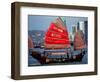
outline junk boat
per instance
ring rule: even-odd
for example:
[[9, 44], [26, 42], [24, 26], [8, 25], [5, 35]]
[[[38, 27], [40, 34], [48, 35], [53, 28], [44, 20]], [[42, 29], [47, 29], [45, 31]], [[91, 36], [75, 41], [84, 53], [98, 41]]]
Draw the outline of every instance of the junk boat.
[[44, 50], [46, 57], [47, 55], [47, 60], [45, 61], [49, 63], [50, 62], [63, 62], [69, 58], [69, 51], [67, 50], [70, 50], [70, 42], [67, 28], [64, 23], [60, 17], [59, 16], [56, 20], [51, 23], [46, 33], [44, 41], [45, 51]]
[[[51, 23], [45, 35], [44, 40], [44, 50], [41, 51], [43, 52], [37, 51], [35, 51], [35, 50], [32, 45], [33, 45], [32, 42], [31, 38], [29, 36], [28, 40], [29, 39], [28, 43], [29, 45], [29, 52], [32, 56], [34, 58], [38, 60], [41, 64], [54, 63], [69, 62], [77, 61], [81, 61], [85, 53], [86, 43], [85, 45], [84, 37], [84, 33], [83, 35], [82, 31], [78, 30], [75, 34], [74, 39], [74, 44], [73, 42], [74, 46], [73, 44], [74, 47], [71, 46], [71, 43], [69, 37], [68, 31], [66, 26], [61, 18], [62, 17], [59, 17]], [[75, 54], [74, 52], [76, 51], [80, 51], [79, 52]]]
[[80, 51], [80, 53], [75, 55], [75, 57], [73, 53], [73, 60], [76, 60], [77, 62], [77, 60], [80, 61], [81, 61], [83, 57], [87, 51], [86, 52], [86, 47], [85, 38], [83, 32], [80, 30], [79, 30], [75, 33], [74, 40], [74, 51]]

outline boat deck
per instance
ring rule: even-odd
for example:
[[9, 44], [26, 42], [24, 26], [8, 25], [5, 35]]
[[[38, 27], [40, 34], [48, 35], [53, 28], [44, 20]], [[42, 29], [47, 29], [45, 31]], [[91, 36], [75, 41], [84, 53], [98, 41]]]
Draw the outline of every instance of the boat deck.
[[[55, 52], [62, 53], [66, 51], [66, 49], [50, 50], [48, 50], [37, 48], [33, 48], [35, 49], [31, 49], [31, 52], [33, 50], [41, 54], [41, 56], [42, 56], [46, 55], [44, 53], [44, 51], [49, 52]], [[38, 61], [29, 54], [28, 64], [29, 66], [42, 65], [38, 62], [40, 61]], [[48, 58], [55, 59], [60, 59], [63, 58], [61, 59], [68, 58], [67, 54], [63, 55], [48, 55]], [[73, 63], [78, 64], [86, 64], [87, 62], [87, 54], [86, 52], [83, 58], [82, 57], [82, 62], [70, 62], [72, 63], [69, 62], [71, 64], [75, 64]], [[81, 50], [77, 50], [72, 52], [71, 51], [70, 57], [71, 55], [74, 56], [78, 54], [81, 53]], [[86, 50], [88, 49], [83, 49], [83, 51]], [[68, 65], [68, 62], [65, 63], [66, 64], [67, 63]], [[62, 62], [61, 64], [63, 64]]]

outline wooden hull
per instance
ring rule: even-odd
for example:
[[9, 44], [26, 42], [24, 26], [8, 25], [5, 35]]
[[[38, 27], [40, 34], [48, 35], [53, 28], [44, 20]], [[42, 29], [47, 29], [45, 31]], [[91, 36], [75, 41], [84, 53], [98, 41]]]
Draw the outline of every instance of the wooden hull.
[[[76, 62], [81, 62], [84, 55], [82, 54], [85, 54], [83, 50], [83, 52], [79, 54], [73, 55], [70, 57], [69, 56], [66, 58], [61, 58], [63, 57], [59, 58], [48, 58], [48, 56], [44, 55], [46, 56], [41, 56], [41, 54], [37, 52], [33, 51], [31, 55], [32, 55], [32, 57], [38, 60], [41, 64], [45, 64], [56, 63], [64, 63], [73, 62], [78, 61]], [[64, 53], [63, 56], [65, 53], [65, 52], [61, 52]], [[54, 53], [53, 55], [55, 55]], [[62, 55], [62, 54], [61, 54], [61, 55]]]
[[62, 44], [45, 44], [47, 43], [44, 44], [46, 49], [63, 49], [71, 47], [69, 46], [71, 45], [68, 45], [64, 44], [66, 45]]

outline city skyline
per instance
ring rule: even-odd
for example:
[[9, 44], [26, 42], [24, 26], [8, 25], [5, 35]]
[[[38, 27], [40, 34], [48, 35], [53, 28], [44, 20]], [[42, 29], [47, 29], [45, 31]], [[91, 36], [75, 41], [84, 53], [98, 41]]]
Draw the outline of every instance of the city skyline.
[[[50, 23], [51, 23], [59, 16], [43, 16], [33, 15], [29, 15], [28, 18], [28, 30], [41, 30], [46, 31], [49, 27]], [[83, 21], [88, 21], [88, 18], [86, 17], [76, 17], [66, 16], [62, 16], [60, 17], [64, 18], [65, 21], [63, 22], [65, 23], [69, 33], [71, 32], [72, 34], [72, 28], [73, 26], [77, 26], [78, 22]]]

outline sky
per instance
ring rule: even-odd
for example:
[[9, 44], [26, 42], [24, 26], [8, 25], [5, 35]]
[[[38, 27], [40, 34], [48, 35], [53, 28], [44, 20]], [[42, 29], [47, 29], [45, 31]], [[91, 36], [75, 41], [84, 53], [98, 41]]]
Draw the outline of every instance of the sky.
[[[45, 16], [41, 15], [29, 15], [28, 18], [28, 30], [41, 30], [46, 31], [48, 28], [51, 22], [52, 22], [59, 16], [49, 16], [43, 15]], [[68, 32], [72, 32], [72, 26], [76, 25], [74, 26], [76, 26], [79, 21], [86, 21], [89, 19], [86, 17], [78, 17], [64, 16], [66, 17], [61, 17], [64, 18], [66, 20], [66, 24], [68, 31]]]

